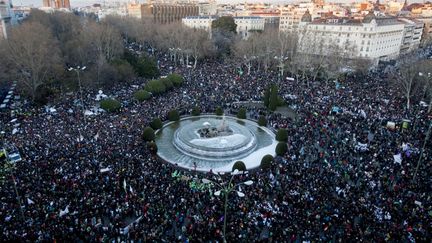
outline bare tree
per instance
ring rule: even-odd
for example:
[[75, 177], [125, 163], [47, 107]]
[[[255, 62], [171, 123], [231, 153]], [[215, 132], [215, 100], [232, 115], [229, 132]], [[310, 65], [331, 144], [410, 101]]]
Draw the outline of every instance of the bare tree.
[[393, 75], [393, 79], [400, 88], [404, 95], [406, 100], [406, 109], [409, 110], [411, 106], [411, 98], [420, 82], [419, 72], [419, 68], [417, 65], [413, 65], [415, 57], [411, 55], [405, 57], [399, 61], [399, 69], [397, 74]]
[[36, 22], [26, 22], [21, 25], [12, 29], [8, 39], [2, 43], [2, 56], [1, 60], [3, 65], [7, 66], [10, 75], [18, 80], [21, 87], [23, 87], [23, 91], [28, 94], [35, 100], [39, 88], [60, 73], [62, 73], [63, 68], [63, 64], [59, 55], [60, 51], [58, 44], [54, 39], [49, 29], [41, 24]]
[[267, 72], [274, 62], [274, 58], [276, 51], [277, 44], [277, 40], [276, 36], [279, 35], [278, 30], [272, 29], [265, 31], [257, 37], [257, 45], [258, 59], [260, 63], [263, 67], [265, 72]]
[[277, 36], [276, 49], [276, 60], [277, 58], [279, 64], [278, 65], [281, 77], [284, 75], [286, 67], [291, 68], [294, 63], [294, 58], [297, 54], [298, 36], [297, 32], [293, 31], [289, 31], [285, 32], [279, 32]]
[[181, 52], [184, 48], [184, 41], [181, 40], [184, 38], [183, 31], [180, 24], [176, 23], [172, 23], [174, 24], [161, 25], [158, 31], [159, 33], [157, 42], [158, 48], [168, 51], [170, 55], [171, 60], [175, 63], [180, 60]]
[[192, 56], [194, 60], [194, 63], [193, 68], [195, 69], [197, 65], [199, 59], [211, 54], [214, 48], [209, 38], [209, 34], [206, 31], [197, 29], [189, 29], [186, 31], [188, 39], [186, 47], [187, 50], [190, 50]]
[[258, 53], [258, 48], [257, 43], [258, 45], [259, 34], [255, 34], [257, 35], [251, 35], [248, 39], [244, 40], [240, 40], [234, 44], [234, 49], [233, 47], [235, 57], [243, 64], [247, 67], [248, 71], [248, 74], [250, 74], [252, 66], [253, 66], [253, 62], [256, 61]]
[[101, 73], [103, 66], [110, 62], [122, 54], [123, 48], [121, 36], [118, 30], [109, 25], [105, 23], [99, 23], [91, 22], [86, 25], [84, 29], [87, 40], [90, 43], [92, 52], [91, 57], [92, 57], [91, 61], [96, 69], [96, 77], [97, 85], [101, 85]]
[[350, 62], [351, 56], [357, 51], [355, 45], [347, 40], [343, 44], [333, 43], [329, 43], [326, 49], [326, 53], [322, 53], [327, 56], [325, 60], [326, 81], [333, 80], [337, 80], [341, 75], [351, 71]]
[[326, 63], [327, 58], [326, 54], [328, 45], [328, 41], [324, 38], [315, 32], [305, 30], [300, 33], [300, 37], [299, 44], [300, 42], [299, 50], [299, 54], [296, 62], [299, 70], [301, 70], [303, 76], [307, 82], [311, 78], [314, 82], [320, 73], [324, 70]]
[[110, 15], [105, 18], [104, 18], [103, 22], [115, 28], [121, 33], [123, 37], [127, 38], [129, 40], [139, 41], [140, 37], [143, 36], [143, 28], [145, 24], [143, 21], [133, 17], [122, 17], [114, 15]]

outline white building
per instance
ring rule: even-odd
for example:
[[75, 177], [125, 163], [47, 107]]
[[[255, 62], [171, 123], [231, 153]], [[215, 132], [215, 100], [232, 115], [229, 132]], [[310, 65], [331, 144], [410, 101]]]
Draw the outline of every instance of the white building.
[[401, 48], [400, 50], [401, 54], [405, 54], [411, 52], [419, 47], [420, 45], [421, 40], [423, 32], [424, 23], [415, 19], [399, 18], [400, 21], [405, 24], [404, 33], [403, 40], [402, 38]]
[[216, 20], [218, 18], [215, 16], [189, 16], [182, 19], [183, 26], [184, 25], [190, 28], [198, 29], [202, 29], [207, 31], [211, 31], [212, 21]]
[[198, 3], [199, 9], [199, 15], [201, 16], [216, 15], [218, 11], [218, 7], [216, 2], [215, 0], [211, 0], [207, 2], [200, 2]]
[[236, 30], [237, 34], [241, 35], [243, 39], [247, 39], [249, 37], [250, 33], [250, 32], [257, 31], [264, 31], [265, 21], [265, 19], [261, 17], [251, 16], [246, 16], [242, 17], [234, 17], [234, 21], [237, 26]]
[[285, 7], [281, 8], [280, 17], [279, 27], [279, 31], [292, 31], [297, 30], [299, 24], [302, 17], [307, 10], [312, 14], [313, 19], [320, 16], [316, 14], [315, 7], [313, 3], [302, 3], [304, 4], [296, 5], [289, 5]]
[[129, 17], [133, 17], [138, 19], [142, 19], [142, 4], [136, 3], [128, 3], [127, 6], [127, 14]]
[[[243, 17], [233, 17], [234, 21], [237, 26], [236, 29], [237, 34], [241, 35], [243, 39], [247, 39], [251, 32], [256, 31], [264, 31], [265, 20], [264, 18], [252, 16], [245, 16]], [[192, 28], [198, 29], [202, 29], [210, 32], [211, 30], [212, 22], [218, 18], [217, 16], [189, 16], [182, 19], [182, 23], [186, 26]]]
[[300, 46], [300, 51], [307, 53], [321, 55], [343, 55], [348, 58], [353, 59], [367, 59], [377, 63], [381, 60], [390, 60], [398, 57], [400, 51], [406, 25], [395, 18], [378, 18], [371, 11], [362, 21], [345, 18], [323, 19], [312, 21], [311, 15], [307, 12], [303, 17], [299, 26], [300, 36], [299, 42]]
[[105, 18], [107, 16], [111, 15], [123, 17], [127, 16], [127, 8], [125, 7], [120, 7], [118, 8], [106, 8], [100, 9], [97, 13], [98, 19], [101, 20]]

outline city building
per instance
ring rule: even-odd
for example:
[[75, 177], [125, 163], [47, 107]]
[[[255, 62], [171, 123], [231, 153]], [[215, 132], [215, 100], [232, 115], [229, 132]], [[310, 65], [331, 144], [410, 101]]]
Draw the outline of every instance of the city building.
[[235, 24], [237, 25], [236, 31], [243, 39], [247, 39], [249, 36], [251, 32], [258, 31], [264, 31], [265, 21], [265, 19], [260, 17], [248, 16], [244, 16], [246, 17], [234, 17]]
[[214, 0], [210, 0], [207, 2], [200, 2], [198, 3], [199, 9], [199, 15], [202, 16], [216, 15], [218, 11], [218, 7], [216, 1]]
[[59, 9], [63, 8], [68, 9], [70, 9], [70, 1], [68, 0], [43, 0], [43, 7], [48, 8]]
[[412, 5], [410, 5], [411, 9], [411, 13], [413, 16], [425, 18], [431, 18], [432, 16], [432, 2], [428, 2], [428, 3]]
[[218, 18], [215, 16], [189, 16], [182, 19], [182, 24], [190, 28], [198, 29], [202, 29], [210, 32], [211, 30], [212, 22]]
[[0, 40], [2, 39], [6, 39], [8, 34], [8, 30], [9, 28], [12, 24], [14, 15], [12, 11], [12, 4], [10, 1], [6, 0], [0, 0]]
[[[279, 31], [287, 32], [297, 30], [299, 24], [302, 17], [306, 11], [307, 9], [310, 13], [314, 14], [314, 6], [311, 2], [306, 4], [300, 5], [293, 6], [295, 5], [289, 5], [285, 7], [282, 8], [280, 12]], [[320, 17], [318, 16], [313, 16], [316, 17]]]
[[402, 41], [400, 50], [400, 54], [406, 54], [415, 50], [419, 48], [423, 32], [423, 29], [424, 23], [420, 21], [413, 19], [403, 18], [399, 18], [399, 21], [403, 22], [405, 24], [404, 33]]
[[134, 18], [142, 19], [143, 5], [135, 2], [136, 3], [128, 3], [127, 6], [127, 15], [131, 17], [136, 17]]
[[[241, 35], [242, 39], [247, 39], [252, 32], [257, 31], [264, 31], [265, 22], [264, 18], [252, 16], [243, 16], [241, 17], [233, 17], [235, 24], [237, 25], [236, 30], [237, 34]], [[182, 18], [182, 22], [187, 27], [198, 29], [202, 29], [211, 32], [212, 22], [218, 18], [217, 16], [190, 16]]]
[[432, 17], [426, 17], [424, 18], [418, 18], [415, 20], [421, 21], [424, 25], [421, 41], [422, 46], [429, 45], [427, 44], [432, 44]]
[[187, 2], [156, 2], [150, 1], [150, 3], [144, 4], [142, 10], [142, 19], [148, 20], [159, 23], [168, 23], [180, 21], [185, 17], [190, 16], [199, 16], [199, 7], [196, 3], [192, 2], [191, 3]]
[[250, 16], [260, 17], [264, 19], [265, 26], [264, 29], [268, 29], [272, 28], [279, 29], [280, 17], [280, 11], [277, 9], [263, 9], [265, 10], [260, 10], [252, 11], [250, 14]]
[[308, 54], [325, 55], [342, 55], [351, 59], [367, 59], [376, 64], [380, 61], [384, 61], [391, 60], [399, 56], [402, 42], [405, 31], [405, 24], [394, 17], [376, 17], [372, 10], [361, 20], [346, 18], [332, 18], [312, 20], [311, 14], [307, 11], [301, 19], [299, 27], [299, 41], [300, 51]]
[[394, 15], [398, 14], [399, 12], [403, 7], [404, 3], [402, 2], [392, 1], [388, 1], [386, 5], [386, 7], [385, 11], [387, 14]]

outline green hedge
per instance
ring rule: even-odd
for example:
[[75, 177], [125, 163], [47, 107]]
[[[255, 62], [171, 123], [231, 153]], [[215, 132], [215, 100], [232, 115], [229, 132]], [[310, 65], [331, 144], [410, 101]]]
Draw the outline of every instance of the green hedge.
[[177, 110], [172, 110], [168, 112], [168, 119], [171, 121], [178, 121], [180, 118], [180, 116]]
[[157, 66], [156, 60], [150, 57], [144, 55], [139, 58], [138, 59], [134, 66], [132, 63], [131, 63], [137, 73], [140, 77], [150, 78], [154, 78], [158, 76], [160, 72]]
[[285, 155], [286, 151], [287, 153], [288, 148], [286, 143], [284, 142], [279, 142], [276, 147], [275, 151], [278, 156], [282, 156]]
[[163, 82], [159, 78], [158, 80], [154, 79], [156, 80], [151, 80], [146, 84], [144, 89], [149, 92], [155, 95], [164, 93], [166, 91], [166, 87]]
[[276, 85], [272, 85], [270, 89], [269, 103], [268, 107], [271, 111], [275, 111], [276, 110], [279, 103], [278, 98], [278, 91]]
[[267, 126], [267, 118], [266, 120], [265, 116], [261, 115], [258, 119], [258, 125], [261, 126], [265, 126], [263, 127]]
[[277, 132], [276, 136], [276, 140], [280, 142], [287, 142], [288, 140], [288, 133], [286, 129], [279, 129]]
[[160, 81], [165, 85], [166, 89], [166, 90], [170, 90], [174, 87], [173, 83], [170, 79], [166, 78], [161, 78]]
[[215, 114], [218, 116], [222, 116], [224, 112], [222, 108], [221, 107], [217, 107], [215, 111]]
[[192, 109], [191, 113], [193, 117], [194, 116], [199, 116], [201, 113], [200, 108], [196, 106]]
[[240, 108], [237, 114], [237, 118], [242, 119], [246, 119], [246, 109], [244, 108]]
[[162, 128], [163, 125], [161, 119], [159, 118], [155, 118], [151, 121], [150, 126], [151, 128], [155, 130], [157, 130], [161, 128]]
[[261, 161], [260, 167], [263, 169], [266, 169], [271, 167], [273, 160], [274, 162], [274, 157], [272, 155], [268, 154], [264, 156], [263, 157]]
[[285, 106], [286, 104], [285, 100], [281, 97], [279, 95], [278, 98], [278, 106]]
[[245, 162], [240, 161], [236, 161], [238, 162], [235, 162], [232, 168], [232, 171], [236, 170], [236, 169], [240, 171], [246, 171], [246, 167], [244, 163]]
[[154, 130], [150, 127], [145, 127], [143, 131], [142, 138], [143, 136], [143, 140], [148, 142], [149, 141], [153, 141], [155, 139], [155, 135]]
[[147, 100], [151, 98], [151, 93], [145, 90], [140, 90], [138, 91], [134, 94], [134, 98], [139, 101], [141, 102]]
[[151, 93], [155, 95], [164, 93], [168, 90], [170, 90], [174, 87], [176, 87], [180, 86], [183, 82], [183, 77], [177, 74], [170, 74], [165, 78], [155, 79], [151, 80], [145, 85], [144, 90]]
[[121, 107], [121, 103], [118, 101], [114, 99], [108, 98], [109, 99], [105, 99], [101, 101], [100, 102], [100, 107], [106, 111], [110, 112], [114, 112], [119, 110]]
[[267, 87], [264, 92], [263, 100], [264, 106], [268, 108], [269, 106], [270, 93], [270, 89], [271, 88]]
[[168, 79], [171, 81], [173, 85], [177, 87], [181, 86], [184, 81], [184, 79], [181, 75], [173, 73], [174, 74], [170, 74], [167, 76], [167, 80]]

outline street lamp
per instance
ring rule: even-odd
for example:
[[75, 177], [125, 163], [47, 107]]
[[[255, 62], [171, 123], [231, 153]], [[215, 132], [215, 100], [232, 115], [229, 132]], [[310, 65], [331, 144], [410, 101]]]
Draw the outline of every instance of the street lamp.
[[[84, 125], [86, 124], [85, 113], [85, 108], [84, 104], [82, 88], [80, 76], [80, 71], [82, 71], [86, 70], [87, 67], [85, 66], [78, 66], [75, 68], [71, 67], [67, 68], [69, 69], [67, 70], [71, 72], [74, 71], [76, 72], [79, 86], [80, 98], [81, 103], [82, 107], [83, 119]], [[80, 128], [79, 130], [79, 142], [81, 142], [82, 137]]]
[[75, 71], [77, 75], [78, 81], [80, 92], [80, 99], [83, 110], [83, 115], [85, 111], [83, 96], [82, 95], [82, 87], [80, 77], [80, 71], [84, 71], [86, 68], [86, 66], [81, 67], [79, 66], [75, 67], [77, 68], [70, 67], [69, 66], [68, 71]]
[[[14, 191], [19, 208], [20, 216], [22, 221], [25, 222], [25, 218], [22, 205], [21, 200], [22, 199], [17, 189], [17, 183], [15, 178], [14, 171], [16, 169], [15, 164], [11, 161], [7, 152], [6, 149], [7, 146], [4, 146], [4, 148], [0, 150], [0, 154], [1, 152], [4, 157], [3, 161], [0, 160], [0, 185], [4, 186], [3, 185], [4, 181], [8, 175], [11, 177]], [[7, 145], [6, 144], [3, 139], [2, 143], [3, 145]]]
[[[232, 175], [228, 183], [224, 182], [220, 183], [207, 179], [202, 179], [203, 184], [211, 184], [215, 185], [220, 189], [213, 194], [216, 196], [221, 196], [221, 194], [224, 194], [225, 198], [224, 207], [224, 216], [223, 237], [225, 243], [226, 241], [226, 225], [227, 215], [228, 197], [231, 192], [236, 192], [237, 196], [242, 197], [246, 195], [242, 192], [241, 191], [239, 187], [238, 191], [236, 188], [241, 186], [239, 185], [244, 185], [249, 186], [253, 184], [253, 180], [249, 180], [235, 184], [232, 184], [232, 180], [236, 175], [240, 174], [239, 170], [235, 169], [231, 174]], [[219, 176], [219, 180], [223, 180], [222, 179], [220, 174], [215, 174]]]
[[432, 121], [431, 119], [426, 135], [421, 152], [419, 157], [415, 171], [413, 178], [414, 182], [416, 179], [416, 175], [417, 177], [418, 170], [422, 161], [423, 154], [427, 143], [429, 139], [432, 127]]

